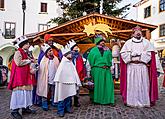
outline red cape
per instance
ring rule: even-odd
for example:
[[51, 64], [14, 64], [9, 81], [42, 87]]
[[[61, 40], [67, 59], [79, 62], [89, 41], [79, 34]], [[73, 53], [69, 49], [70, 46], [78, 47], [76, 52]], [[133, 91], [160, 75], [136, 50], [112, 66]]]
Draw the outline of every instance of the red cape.
[[76, 69], [78, 73], [80, 80], [81, 81], [83, 81], [86, 75], [86, 70], [85, 69], [83, 60], [81, 55], [79, 55], [76, 60]]
[[[165, 87], [165, 75], [164, 76], [163, 87]], [[165, 73], [165, 69], [164, 72]]]
[[[150, 102], [152, 105], [155, 104], [156, 100], [158, 100], [158, 87], [157, 76], [156, 63], [155, 56], [155, 52], [151, 52], [151, 61], [149, 63], [149, 73], [150, 85], [150, 89], [149, 93], [150, 97]], [[124, 103], [127, 104], [126, 100], [127, 102], [127, 67], [123, 60], [122, 59], [121, 57], [120, 60], [120, 90]]]
[[[12, 67], [11, 71], [10, 80], [8, 85], [8, 89], [12, 90], [17, 87], [20, 86], [32, 85], [33, 83], [33, 81], [31, 77], [30, 70], [30, 66], [28, 65], [21, 66], [17, 66], [14, 60], [14, 58], [12, 62]], [[25, 53], [23, 49], [19, 48], [18, 50], [19, 50], [22, 56], [22, 60], [24, 59], [28, 59], [27, 53]]]

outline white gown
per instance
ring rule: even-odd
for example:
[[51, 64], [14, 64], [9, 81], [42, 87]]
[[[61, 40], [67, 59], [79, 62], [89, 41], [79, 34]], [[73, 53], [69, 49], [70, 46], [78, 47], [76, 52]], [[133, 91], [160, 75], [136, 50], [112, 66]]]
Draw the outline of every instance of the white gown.
[[55, 87], [54, 102], [57, 102], [62, 101], [68, 97], [76, 95], [76, 92], [79, 86], [81, 86], [81, 83], [75, 67], [73, 63], [64, 56], [63, 57], [57, 70], [54, 80], [56, 86]]
[[126, 42], [121, 51], [121, 56], [123, 60], [127, 65], [127, 105], [132, 106], [140, 106], [138, 107], [150, 106], [149, 89], [149, 78], [148, 69], [146, 65], [142, 63], [137, 64], [133, 63], [130, 63], [128, 62], [136, 60], [141, 61], [147, 64], [151, 59], [151, 51], [154, 50], [152, 46], [149, 41], [143, 38], [141, 38], [140, 42], [136, 42], [138, 41], [134, 38], [133, 38]]

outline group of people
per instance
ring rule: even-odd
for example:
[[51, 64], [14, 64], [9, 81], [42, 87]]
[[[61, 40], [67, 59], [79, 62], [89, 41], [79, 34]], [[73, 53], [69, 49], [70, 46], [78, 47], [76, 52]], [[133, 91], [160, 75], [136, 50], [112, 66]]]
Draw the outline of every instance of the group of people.
[[49, 108], [48, 104], [51, 103], [51, 106], [57, 107], [57, 113], [60, 117], [64, 117], [65, 112], [71, 113], [73, 112], [72, 107], [72, 98], [74, 95], [74, 106], [80, 107], [79, 98], [79, 89], [81, 85], [81, 81], [83, 81], [86, 75], [85, 70], [83, 59], [79, 53], [79, 48], [74, 40], [69, 41], [66, 46], [65, 46], [60, 50], [55, 47], [52, 40], [50, 35], [45, 35], [44, 39], [45, 43], [40, 46], [41, 50], [38, 59], [38, 63], [28, 51], [30, 45], [27, 38], [23, 36], [17, 39], [17, 43], [19, 47], [17, 51], [15, 52], [14, 57], [12, 63], [12, 67], [10, 81], [8, 87], [12, 92], [10, 104], [10, 109], [12, 110], [11, 114], [13, 118], [17, 119], [21, 119], [22, 115], [19, 112], [20, 109], [22, 109], [22, 114], [27, 113], [35, 113], [35, 111], [29, 107], [34, 104], [41, 106], [44, 111], [47, 111]]
[[[28, 51], [30, 46], [27, 38], [24, 36], [17, 39], [17, 43], [19, 47], [14, 56], [12, 63], [12, 67], [10, 81], [8, 87], [12, 92], [10, 104], [11, 114], [15, 119], [22, 119], [22, 115], [19, 113], [19, 109], [22, 109], [22, 114], [27, 113], [34, 113], [36, 112], [29, 107], [33, 104], [40, 105], [45, 112], [49, 109], [47, 104], [51, 103], [51, 105], [57, 107], [57, 113], [60, 117], [64, 116], [65, 112], [69, 113], [73, 113], [72, 106], [72, 97], [74, 97], [74, 106], [80, 107], [79, 94], [80, 88], [86, 79], [91, 79], [94, 84], [93, 90], [89, 93], [91, 93], [91, 99], [94, 103], [99, 104], [110, 104], [111, 106], [115, 106], [114, 95], [114, 83], [111, 72], [113, 67], [113, 59], [111, 50], [105, 45], [106, 40], [104, 36], [99, 35], [94, 39], [96, 46], [91, 49], [87, 57], [86, 66], [84, 64], [83, 59], [79, 52], [80, 49], [74, 40], [69, 41], [66, 45], [59, 50], [54, 46], [50, 35], [46, 34], [44, 38], [45, 39], [45, 43], [41, 45], [41, 51], [39, 55], [37, 64], [33, 57], [29, 58]], [[120, 87], [121, 93], [125, 106], [142, 107], [148, 107], [153, 106], [158, 98], [158, 90], [155, 55], [154, 49], [149, 41], [142, 37], [142, 29], [139, 27], [135, 27], [133, 30], [133, 37], [127, 41], [122, 48], [120, 52], [121, 57], [120, 66]]]

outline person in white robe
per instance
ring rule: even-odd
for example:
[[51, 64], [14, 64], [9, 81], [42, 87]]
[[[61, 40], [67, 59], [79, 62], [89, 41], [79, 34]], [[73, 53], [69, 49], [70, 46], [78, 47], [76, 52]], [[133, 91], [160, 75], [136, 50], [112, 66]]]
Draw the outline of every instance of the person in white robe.
[[[132, 30], [134, 31], [133, 38], [130, 39], [125, 43], [120, 52], [121, 53], [121, 57], [124, 62], [125, 63], [127, 68], [126, 75], [127, 79], [126, 80], [126, 98], [125, 102], [127, 106], [140, 107], [150, 107], [150, 86], [149, 71], [148, 64], [151, 60], [151, 52], [154, 52], [154, 48], [148, 40], [143, 37], [142, 36], [141, 28], [137, 26]], [[123, 70], [125, 69], [120, 69]]]
[[71, 100], [72, 96], [76, 95], [76, 92], [79, 86], [81, 86], [81, 83], [75, 67], [73, 63], [72, 62], [72, 58], [70, 49], [66, 44], [65, 48], [63, 48], [61, 49], [63, 56], [63, 57], [58, 68], [54, 79], [56, 87], [55, 88], [54, 102], [58, 102], [58, 109], [57, 114], [61, 117], [63, 117], [65, 113], [65, 111], [69, 113], [71, 113], [73, 112], [71, 106]]
[[45, 44], [44, 43], [44, 47], [43, 45], [42, 48], [45, 54], [41, 61], [39, 68], [38, 74], [37, 87], [37, 95], [42, 97], [42, 108], [45, 112], [46, 111], [48, 110], [48, 92], [51, 92], [52, 107], [53, 105], [54, 96], [54, 92], [55, 86], [54, 79], [59, 63], [59, 61], [57, 57], [53, 55], [53, 51], [51, 47], [49, 45]]
[[[32, 94], [33, 82], [31, 76], [30, 64], [34, 61], [33, 59], [29, 59], [27, 53], [30, 46], [28, 39], [26, 36], [22, 36], [18, 38], [17, 38], [16, 42], [19, 47], [17, 51], [15, 52], [14, 57], [12, 61], [12, 67], [11, 71], [10, 80], [8, 85], [8, 89], [12, 90], [12, 92], [10, 104], [10, 109], [12, 110], [11, 115], [13, 118], [14, 119], [22, 119], [22, 116], [23, 114], [28, 113], [35, 113], [36, 111], [31, 109], [30, 107], [32, 104]], [[20, 109], [22, 109], [22, 115], [19, 112]]]

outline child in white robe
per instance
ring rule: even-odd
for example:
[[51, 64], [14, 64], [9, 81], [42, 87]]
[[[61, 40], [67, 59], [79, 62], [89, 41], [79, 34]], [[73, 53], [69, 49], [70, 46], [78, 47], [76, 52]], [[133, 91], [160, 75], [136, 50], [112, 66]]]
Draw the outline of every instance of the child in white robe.
[[63, 56], [63, 57], [57, 70], [56, 75], [54, 80], [55, 82], [56, 87], [55, 88], [54, 102], [58, 102], [58, 109], [57, 114], [61, 117], [63, 117], [65, 112], [71, 113], [73, 112], [71, 106], [71, 100], [72, 96], [76, 95], [76, 91], [79, 86], [81, 86], [81, 83], [75, 67], [73, 63], [72, 62], [72, 58], [71, 53], [69, 47], [65, 46], [66, 47], [61, 49]]

